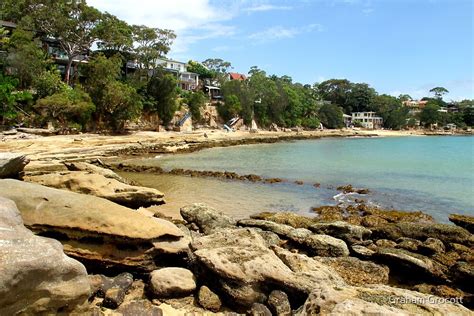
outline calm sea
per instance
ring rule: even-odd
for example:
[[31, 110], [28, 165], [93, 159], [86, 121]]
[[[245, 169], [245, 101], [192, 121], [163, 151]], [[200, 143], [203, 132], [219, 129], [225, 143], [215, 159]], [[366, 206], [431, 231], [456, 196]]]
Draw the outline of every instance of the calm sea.
[[[240, 174], [254, 173], [266, 177], [280, 177], [291, 181], [281, 184], [258, 184], [210, 179], [199, 179], [180, 176], [133, 174], [126, 175], [144, 184], [155, 187], [164, 192], [169, 203], [167, 207], [176, 209], [185, 204], [195, 202], [204, 202], [240, 218], [261, 211], [292, 211], [307, 215], [313, 206], [350, 201], [357, 197], [382, 207], [406, 210], [422, 210], [434, 216], [437, 220], [445, 222], [449, 213], [474, 214], [474, 137], [445, 137], [348, 138], [311, 140], [269, 144], [250, 145], [225, 148], [213, 148], [190, 154], [167, 156], [135, 160], [142, 164], [159, 165], [166, 169], [179, 168], [198, 170], [234, 171]], [[341, 195], [333, 188], [345, 184], [351, 184], [356, 187], [369, 188], [372, 192], [366, 196]], [[302, 186], [294, 184], [295, 179], [306, 182]], [[322, 188], [316, 189], [311, 185], [320, 182]]]

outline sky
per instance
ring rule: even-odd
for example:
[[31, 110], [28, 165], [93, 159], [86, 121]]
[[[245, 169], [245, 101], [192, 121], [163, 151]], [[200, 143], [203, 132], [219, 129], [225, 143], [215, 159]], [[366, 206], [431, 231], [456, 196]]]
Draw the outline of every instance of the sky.
[[408, 94], [415, 99], [430, 95], [428, 90], [439, 85], [450, 90], [444, 100], [474, 99], [474, 29], [473, 24], [474, 0], [261, 0], [88, 0], [88, 4], [113, 14], [130, 23], [175, 30], [177, 37], [167, 57], [186, 62], [190, 60], [202, 61], [208, 58], [219, 58], [231, 62], [234, 71], [246, 74], [252, 66], [257, 66], [269, 74], [288, 75], [296, 82], [311, 84], [334, 78], [345, 78], [351, 81], [368, 83], [379, 92], [393, 95]]

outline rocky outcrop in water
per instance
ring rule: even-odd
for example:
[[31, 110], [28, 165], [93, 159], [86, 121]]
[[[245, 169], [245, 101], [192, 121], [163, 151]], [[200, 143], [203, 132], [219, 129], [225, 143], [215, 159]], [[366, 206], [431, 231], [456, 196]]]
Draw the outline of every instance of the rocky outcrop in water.
[[452, 214], [449, 216], [449, 220], [454, 223], [454, 224], [467, 230], [472, 234], [474, 234], [474, 216], [462, 215]]
[[188, 248], [189, 241], [180, 229], [170, 222], [160, 219], [147, 217], [130, 209], [101, 198], [46, 187], [36, 184], [6, 179], [0, 181], [1, 190], [0, 195], [11, 199], [16, 202], [26, 225], [37, 234], [55, 238], [61, 241], [67, 254], [75, 258], [79, 258], [90, 265], [100, 268], [111, 266], [118, 269], [134, 271], [151, 271], [156, 269], [161, 260], [183, 256]]
[[90, 287], [85, 267], [77, 261], [66, 256], [60, 243], [53, 239], [36, 236], [24, 226], [21, 216], [13, 201], [0, 197], [0, 315], [7, 315], [24, 314], [28, 315], [37, 314], [54, 314], [71, 312], [85, 304], [90, 294]]

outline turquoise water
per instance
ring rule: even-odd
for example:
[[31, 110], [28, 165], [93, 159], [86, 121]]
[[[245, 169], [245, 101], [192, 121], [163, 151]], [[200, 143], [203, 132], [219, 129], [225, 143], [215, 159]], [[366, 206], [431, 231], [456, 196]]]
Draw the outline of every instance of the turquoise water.
[[[445, 137], [348, 138], [311, 140], [268, 144], [249, 145], [226, 148], [213, 148], [190, 154], [158, 157], [141, 161], [142, 163], [160, 165], [166, 169], [179, 168], [198, 170], [209, 170], [232, 171], [242, 174], [254, 173], [266, 177], [276, 177], [292, 180], [301, 180], [309, 184], [320, 182], [323, 189], [309, 191], [309, 185], [299, 187], [293, 184], [274, 185], [275, 191], [285, 191], [294, 198], [295, 207], [304, 211], [317, 204], [330, 202], [337, 203], [331, 197], [339, 193], [328, 194], [328, 190], [340, 185], [351, 184], [356, 187], [370, 188], [371, 192], [366, 198], [371, 202], [383, 207], [410, 210], [421, 210], [429, 213], [439, 220], [446, 221], [448, 213], [474, 214], [474, 138], [469, 136]], [[250, 184], [248, 190], [253, 190]]]

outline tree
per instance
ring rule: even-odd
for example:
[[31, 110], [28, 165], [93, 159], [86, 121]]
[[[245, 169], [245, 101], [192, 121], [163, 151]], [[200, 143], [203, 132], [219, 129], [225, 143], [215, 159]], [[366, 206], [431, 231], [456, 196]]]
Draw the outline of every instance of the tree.
[[5, 63], [13, 70], [13, 74], [19, 79], [19, 88], [27, 88], [31, 86], [36, 76], [46, 70], [48, 64], [47, 56], [41, 48], [41, 45], [39, 41], [33, 37], [33, 33], [31, 32], [20, 29], [16, 29], [13, 33], [9, 41], [8, 48], [8, 56]]
[[443, 95], [450, 92], [445, 88], [443, 87], [434, 87], [436, 88], [432, 88], [429, 92], [434, 94], [437, 99], [442, 99]]
[[363, 112], [370, 108], [374, 98], [376, 94], [375, 90], [365, 83], [356, 83], [351, 85], [350, 91], [346, 94], [346, 102], [344, 103], [344, 107], [348, 113], [353, 112]]
[[[318, 90], [323, 100], [329, 101], [335, 104], [344, 105], [346, 104], [347, 97], [351, 89], [351, 82], [345, 79], [331, 79], [326, 81], [322, 82], [318, 85]], [[351, 110], [345, 112], [350, 114]]]
[[146, 70], [147, 72], [151, 69], [157, 68], [157, 60], [168, 53], [173, 42], [177, 35], [171, 30], [147, 27], [143, 25], [132, 25], [133, 35], [133, 41], [137, 44], [134, 50], [138, 63], [138, 67], [142, 70]]
[[420, 119], [421, 123], [425, 126], [438, 123], [438, 122], [440, 118], [440, 114], [439, 110], [440, 108], [437, 103], [430, 101], [429, 101], [420, 113]]
[[29, 7], [29, 13], [33, 18], [35, 26], [46, 36], [57, 40], [61, 48], [66, 54], [68, 59], [65, 74], [65, 80], [67, 84], [70, 80], [70, 72], [73, 61], [76, 57], [87, 52], [91, 46], [98, 38], [98, 26], [102, 16], [98, 10], [92, 7], [87, 5], [85, 0], [38, 0], [33, 2]]
[[228, 95], [224, 98], [225, 103], [220, 103], [217, 108], [219, 115], [227, 121], [228, 120], [237, 116], [238, 116], [242, 109], [241, 104], [239, 98], [235, 95]]
[[122, 62], [120, 57], [116, 56], [107, 59], [103, 54], [99, 54], [91, 60], [84, 70], [87, 77], [85, 84], [86, 91], [89, 93], [93, 101], [96, 105], [97, 109], [94, 115], [96, 123], [100, 126], [103, 122], [117, 132], [122, 130], [126, 121], [136, 118], [141, 112], [142, 106], [141, 98], [135, 89], [119, 81], [121, 74], [121, 68]]
[[187, 99], [187, 103], [191, 112], [193, 120], [197, 121], [197, 122], [201, 121], [202, 117], [201, 116], [201, 110], [205, 105], [206, 101], [206, 97], [202, 91], [198, 91], [190, 94]]
[[35, 105], [35, 109], [41, 113], [44, 119], [49, 120], [55, 120], [63, 130], [79, 125], [80, 128], [83, 128], [90, 118], [95, 109], [95, 107], [89, 95], [78, 86], [74, 88], [68, 87], [63, 91], [38, 100]]
[[330, 128], [342, 128], [344, 125], [343, 117], [343, 113], [342, 108], [334, 104], [324, 104], [319, 111], [319, 118], [321, 122], [325, 127]]
[[132, 27], [125, 22], [119, 19], [115, 16], [111, 14], [106, 12], [102, 16], [100, 23], [98, 23], [96, 32], [99, 40], [97, 44], [99, 49], [104, 50], [108, 50], [112, 51], [116, 53], [118, 52], [127, 51], [131, 49], [133, 45], [133, 31]]
[[215, 73], [209, 69], [205, 67], [202, 63], [196, 62], [198, 61], [189, 60], [187, 69], [190, 73], [191, 72], [199, 74], [199, 78], [200, 80], [204, 80], [211, 81], [209, 80], [215, 78]]
[[469, 106], [469, 107], [464, 108], [462, 113], [464, 122], [468, 126], [474, 126], [474, 108], [473, 106]]
[[213, 73], [213, 78], [217, 80], [219, 84], [223, 84], [226, 80], [228, 71], [232, 68], [232, 67], [231, 63], [223, 60], [219, 58], [209, 58], [202, 62], [203, 65]]
[[37, 98], [44, 98], [51, 95], [64, 91], [67, 87], [67, 86], [61, 79], [59, 71], [56, 69], [50, 70], [44, 71], [35, 77], [33, 81], [33, 87], [36, 91]]
[[159, 71], [148, 81], [147, 94], [151, 99], [148, 104], [149, 104], [148, 111], [157, 113], [162, 121], [163, 125], [169, 125], [174, 116], [175, 111], [178, 109], [177, 100], [177, 91], [176, 87], [177, 83], [177, 79], [171, 74]]
[[408, 117], [409, 108], [403, 106], [399, 98], [384, 94], [378, 95], [373, 99], [373, 103], [370, 109], [377, 112], [383, 119], [384, 127], [394, 129], [399, 129], [406, 125], [406, 121]]
[[412, 100], [412, 97], [410, 95], [406, 94], [400, 94], [398, 97], [398, 98], [401, 102], [408, 101]]
[[29, 102], [32, 100], [32, 96], [29, 92], [25, 91], [16, 91], [16, 87], [18, 86], [18, 79], [0, 74], [0, 114], [2, 125], [4, 125], [7, 121], [12, 120], [17, 118], [18, 112], [23, 110], [19, 107], [21, 103]]

